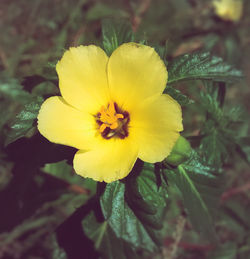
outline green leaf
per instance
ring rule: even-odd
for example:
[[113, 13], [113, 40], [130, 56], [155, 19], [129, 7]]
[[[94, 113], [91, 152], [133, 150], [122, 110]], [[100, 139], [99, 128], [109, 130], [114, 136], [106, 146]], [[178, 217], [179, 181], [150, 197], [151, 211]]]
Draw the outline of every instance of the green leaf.
[[182, 106], [186, 106], [194, 103], [194, 101], [187, 96], [183, 94], [178, 90], [174, 88], [170, 87], [172, 86], [167, 86], [164, 92], [164, 93], [168, 94], [173, 98]]
[[135, 248], [142, 248], [150, 251], [154, 251], [160, 243], [160, 239], [161, 234], [159, 230], [162, 228], [162, 219], [166, 205], [166, 190], [165, 186], [158, 188], [156, 184], [156, 176], [150, 167], [146, 165], [140, 176], [136, 177], [131, 173], [132, 176], [127, 178], [125, 184], [121, 182], [115, 182], [108, 184], [101, 198], [101, 206], [103, 214], [109, 225], [118, 237], [133, 245]]
[[189, 173], [197, 175], [197, 177], [201, 178], [202, 179], [204, 178], [205, 183], [206, 182], [210, 179], [214, 180], [217, 176], [218, 170], [206, 164], [204, 160], [199, 155], [195, 150], [192, 150], [191, 155], [189, 160], [182, 164], [182, 165], [185, 169], [185, 170], [189, 171]]
[[126, 202], [124, 198], [125, 192], [125, 184], [117, 181], [112, 183], [108, 184], [104, 193], [101, 199], [101, 205], [104, 216], [112, 230], [115, 232], [116, 236], [132, 244], [136, 247], [140, 247], [152, 251], [156, 250], [156, 246], [142, 223], [138, 219], [134, 213], [129, 207]]
[[30, 129], [31, 130], [34, 122], [37, 117], [39, 111], [42, 103], [44, 99], [40, 97], [36, 97], [33, 101], [25, 105], [23, 110], [18, 114], [12, 124], [11, 129], [6, 140], [5, 145], [7, 145], [22, 137], [26, 136], [26, 135]]
[[31, 95], [23, 89], [22, 85], [16, 79], [12, 78], [7, 78], [5, 75], [1, 74], [0, 79], [0, 97], [2, 97], [19, 102], [19, 103], [24, 104], [31, 99]]
[[102, 254], [102, 258], [113, 259], [126, 259], [128, 258], [135, 259], [139, 258], [136, 253], [128, 243], [121, 239], [117, 237], [113, 231], [110, 227], [107, 221], [99, 222], [96, 218], [93, 212], [88, 215], [85, 218], [82, 222], [82, 224], [85, 234], [94, 242], [96, 250]]
[[207, 52], [199, 53], [187, 54], [180, 56], [176, 58], [170, 63], [169, 62], [168, 71], [169, 75], [168, 84], [173, 84], [185, 80], [195, 80], [199, 79], [206, 80], [211, 80], [221, 82], [226, 82], [231, 83], [236, 81], [242, 79], [243, 76], [241, 71], [235, 69], [230, 65], [223, 62], [222, 58], [214, 56]]
[[168, 175], [169, 179], [175, 183], [181, 192], [185, 208], [186, 208], [191, 222], [193, 226], [202, 236], [206, 238], [211, 242], [216, 242], [216, 236], [211, 216], [207, 207], [199, 192], [183, 166], [178, 166], [178, 169], [173, 171], [168, 171], [167, 175]]
[[127, 42], [131, 42], [134, 40], [134, 36], [132, 31], [131, 26], [128, 21], [124, 20], [106, 19], [102, 21], [102, 27], [103, 47], [109, 57], [115, 49], [120, 45]]
[[224, 185], [225, 181], [224, 176], [218, 168], [212, 167], [206, 164], [206, 161], [202, 158], [200, 156], [197, 152], [193, 151], [191, 155], [189, 160], [182, 164], [182, 165], [188, 173], [188, 175], [193, 182], [205, 203], [209, 211], [212, 216], [217, 216], [219, 203], [218, 202], [221, 195], [224, 189]]
[[186, 208], [192, 224], [195, 229], [207, 239], [211, 241], [216, 241], [212, 220], [211, 216], [217, 216], [218, 212], [219, 200], [222, 193], [225, 181], [224, 176], [219, 173], [217, 169], [207, 165], [197, 152], [193, 150], [191, 154], [190, 159], [184, 163], [179, 167], [175, 170], [167, 170], [166, 172], [169, 180], [176, 184], [182, 195], [185, 208]]
[[211, 132], [208, 133], [210, 134], [202, 138], [200, 148], [201, 149], [205, 159], [206, 159], [206, 162], [210, 165], [216, 166], [218, 169], [228, 158], [229, 154], [228, 146], [232, 146], [229, 140], [226, 135], [222, 135], [221, 132], [217, 131], [215, 128], [211, 128]]
[[242, 152], [239, 144], [237, 134], [234, 132], [239, 132], [239, 127], [243, 125], [243, 110], [239, 107], [235, 107], [228, 109], [221, 107], [218, 98], [218, 88], [214, 88], [211, 84], [209, 89], [207, 85], [207, 93], [202, 92], [200, 93], [201, 99], [201, 107], [204, 111], [204, 115], [206, 116], [206, 121], [203, 126], [201, 130], [201, 135], [205, 136], [201, 140], [199, 148], [203, 156], [208, 164], [220, 168], [224, 164], [235, 151], [240, 152], [240, 154], [245, 160], [244, 152]]

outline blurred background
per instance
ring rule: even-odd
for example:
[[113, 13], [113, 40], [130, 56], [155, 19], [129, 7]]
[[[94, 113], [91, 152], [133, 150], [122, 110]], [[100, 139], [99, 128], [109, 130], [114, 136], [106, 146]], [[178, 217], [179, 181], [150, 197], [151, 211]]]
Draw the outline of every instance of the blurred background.
[[[248, 122], [250, 107], [250, 1], [242, 1], [243, 7], [242, 14], [236, 22], [219, 16], [210, 0], [87, 0], [0, 0], [0, 80], [4, 86], [15, 89], [15, 85], [34, 75], [40, 76], [56, 80], [56, 74], [53, 68], [65, 50], [72, 46], [94, 44], [102, 46], [101, 21], [106, 18], [126, 19], [130, 21], [137, 40], [143, 40], [152, 46], [160, 45], [166, 48], [166, 60], [171, 61], [175, 56], [199, 50], [209, 51], [244, 72], [246, 78], [237, 84], [228, 86], [225, 105], [241, 107], [243, 121]], [[11, 96], [9, 99], [0, 94], [0, 244], [0, 258], [45, 259], [43, 258], [63, 259], [67, 258], [65, 251], [59, 246], [55, 233], [56, 228], [79, 207], [87, 201], [95, 191], [95, 183], [90, 180], [84, 180], [74, 174], [65, 160], [61, 162], [51, 161], [52, 164], [42, 164], [36, 176], [22, 173], [31, 171], [32, 161], [40, 150], [46, 152], [46, 143], [24, 156], [27, 144], [20, 143], [19, 150], [5, 149], [4, 144], [9, 132], [11, 123], [22, 106], [22, 100]], [[250, 258], [250, 173], [249, 168], [250, 148], [245, 150], [245, 161], [235, 157], [225, 165], [227, 171], [220, 200], [220, 213], [216, 220], [216, 228], [221, 245], [217, 250], [212, 247], [195, 232], [186, 218], [180, 197], [174, 188], [170, 186], [169, 194], [170, 198], [165, 227], [164, 245], [160, 252], [147, 258], [184, 258], [195, 259], [210, 258], [217, 259]], [[191, 105], [183, 109], [184, 114], [185, 136], [198, 135], [197, 129], [203, 122], [196, 105]], [[201, 83], [179, 83], [177, 88], [196, 102]], [[34, 90], [49, 94], [58, 94], [58, 90], [51, 83], [47, 82]], [[239, 134], [248, 135], [249, 131], [247, 122]], [[15, 173], [20, 175], [13, 180]], [[57, 152], [55, 148], [48, 152]], [[71, 154], [72, 150], [63, 151]], [[26, 136], [33, 135], [29, 131]]]

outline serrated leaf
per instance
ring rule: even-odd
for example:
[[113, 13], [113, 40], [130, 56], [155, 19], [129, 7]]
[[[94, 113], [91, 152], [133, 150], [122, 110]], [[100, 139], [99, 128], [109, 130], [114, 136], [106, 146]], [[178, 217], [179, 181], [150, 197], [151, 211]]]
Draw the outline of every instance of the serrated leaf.
[[27, 133], [33, 126], [34, 121], [37, 117], [41, 105], [43, 101], [43, 98], [39, 97], [37, 97], [31, 102], [25, 105], [23, 110], [16, 116], [16, 118], [12, 124], [11, 129], [6, 140], [5, 145], [7, 145], [22, 137], [24, 137]]
[[217, 100], [218, 95], [218, 91], [216, 88], [212, 89], [214, 85], [210, 85], [210, 88], [208, 88], [209, 93], [200, 92], [201, 100], [201, 106], [205, 113], [206, 117], [206, 121], [203, 126], [201, 130], [201, 135], [205, 136], [201, 140], [199, 148], [203, 155], [209, 165], [215, 166], [219, 168], [226, 162], [235, 150], [240, 152], [240, 149], [237, 140], [237, 134], [234, 132], [238, 132], [239, 126], [245, 121], [242, 118], [243, 112], [240, 107], [234, 107], [228, 110], [222, 107]]
[[200, 148], [202, 151], [207, 163], [210, 165], [216, 166], [218, 169], [228, 158], [229, 153], [228, 146], [231, 144], [228, 141], [227, 136], [223, 135], [219, 132], [216, 130], [211, 131], [208, 136], [203, 137], [201, 141]]
[[109, 225], [118, 237], [138, 248], [142, 248], [150, 251], [154, 251], [160, 243], [159, 239], [161, 235], [160, 230], [162, 227], [162, 218], [164, 210], [166, 206], [166, 189], [163, 187], [158, 188], [156, 184], [156, 179], [153, 171], [146, 166], [141, 175], [136, 178], [132, 177], [127, 179], [125, 184], [121, 182], [115, 182], [107, 185], [104, 193], [101, 198], [101, 206], [103, 214]]
[[136, 247], [140, 247], [147, 250], [152, 251], [156, 250], [156, 246], [149, 234], [143, 225], [138, 219], [133, 212], [129, 207], [125, 201], [124, 197], [125, 193], [125, 184], [121, 182], [116, 181], [107, 185], [104, 193], [101, 198], [101, 205], [103, 214], [109, 225], [115, 233], [117, 237], [122, 239], [132, 244]]
[[192, 150], [189, 160], [188, 160], [184, 163], [182, 165], [185, 169], [186, 170], [197, 175], [197, 177], [206, 179], [205, 182], [209, 180], [207, 179], [215, 179], [218, 172], [218, 170], [206, 164], [204, 160], [199, 155], [195, 150]]
[[167, 86], [164, 92], [165, 93], [169, 95], [173, 98], [182, 106], [186, 106], [190, 104], [192, 104], [195, 102], [192, 100], [187, 96], [183, 94], [178, 90], [169, 86]]
[[226, 63], [220, 57], [212, 56], [208, 51], [203, 53], [199, 53], [187, 54], [180, 56], [176, 58], [169, 64], [168, 69], [169, 76], [168, 80], [168, 84], [172, 84], [176, 83], [180, 81], [189, 80], [195, 80], [199, 79], [206, 80], [211, 80], [219, 82], [226, 82], [231, 83], [243, 78], [242, 72], [234, 68], [230, 65]]
[[101, 253], [102, 257], [108, 259], [125, 259], [129, 258], [133, 259], [137, 259], [138, 257], [136, 253], [128, 243], [121, 239], [117, 237], [106, 221], [98, 222], [94, 214], [95, 213], [91, 213], [86, 216], [82, 223], [83, 228], [85, 233], [94, 243], [97, 250]]
[[190, 159], [185, 162], [182, 165], [188, 173], [188, 175], [193, 182], [205, 203], [211, 215], [216, 215], [218, 210], [218, 202], [223, 190], [225, 180], [223, 174], [221, 174], [221, 171], [214, 167], [207, 165], [205, 159], [201, 158], [199, 154], [193, 150], [191, 154]]
[[16, 79], [12, 78], [7, 78], [6, 76], [2, 75], [1, 74], [0, 83], [0, 97], [2, 96], [13, 101], [17, 101], [22, 104], [28, 103], [26, 102], [31, 99], [31, 95], [23, 89], [22, 85]]
[[130, 24], [126, 20], [105, 19], [102, 23], [102, 27], [103, 47], [109, 57], [115, 49], [120, 45], [123, 43], [129, 42], [133, 41], [134, 38], [132, 30]]

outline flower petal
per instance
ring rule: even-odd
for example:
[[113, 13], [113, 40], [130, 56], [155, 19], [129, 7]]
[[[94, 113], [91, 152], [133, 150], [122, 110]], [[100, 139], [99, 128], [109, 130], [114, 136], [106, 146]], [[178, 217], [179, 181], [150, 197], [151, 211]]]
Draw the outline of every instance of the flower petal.
[[111, 96], [114, 101], [118, 103], [119, 106], [126, 110], [130, 110], [132, 108], [141, 100], [153, 95], [160, 95], [163, 91], [167, 82], [167, 70], [162, 60], [153, 48], [144, 45], [133, 43], [125, 43], [116, 49], [111, 56], [108, 63], [108, 78]]
[[79, 150], [76, 154], [73, 162], [73, 166], [77, 174], [82, 176], [91, 178], [97, 181], [104, 181], [108, 183], [126, 177], [132, 169], [133, 166], [137, 158], [138, 150], [137, 146], [130, 139], [126, 138], [127, 139], [110, 139], [108, 140], [104, 139], [100, 141], [98, 147], [90, 151], [86, 152]]
[[133, 131], [135, 135], [139, 145], [139, 152], [138, 157], [144, 161], [152, 163], [159, 162], [166, 158], [170, 153], [175, 143], [179, 136], [179, 132], [183, 130], [182, 119], [182, 114], [180, 106], [175, 100], [168, 95], [164, 94], [157, 98], [145, 100], [143, 104], [137, 109], [133, 111], [130, 115], [131, 120], [129, 132]]
[[60, 91], [64, 99], [73, 106], [81, 110], [85, 110], [89, 112], [96, 113], [102, 105], [106, 105], [109, 99], [109, 93], [107, 79], [106, 69], [108, 58], [104, 51], [100, 48], [93, 45], [85, 46], [74, 47], [65, 52], [61, 60], [57, 64], [56, 69], [58, 74]]
[[55, 143], [62, 144], [74, 147], [80, 149], [84, 149], [86, 150], [93, 146], [96, 141], [96, 136], [95, 138], [96, 131], [95, 127], [96, 123], [93, 116], [84, 112], [78, 110], [70, 106], [64, 101], [62, 97], [55, 96], [49, 98], [43, 103], [38, 116], [38, 129], [42, 135], [50, 141]]

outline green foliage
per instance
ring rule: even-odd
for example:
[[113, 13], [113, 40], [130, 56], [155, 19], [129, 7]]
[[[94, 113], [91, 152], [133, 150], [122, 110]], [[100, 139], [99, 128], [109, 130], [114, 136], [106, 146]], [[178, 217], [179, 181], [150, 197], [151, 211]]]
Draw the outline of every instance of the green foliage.
[[4, 98], [9, 99], [13, 101], [17, 101], [23, 104], [30, 100], [30, 95], [28, 92], [24, 91], [22, 86], [16, 79], [12, 78], [8, 78], [7, 75], [3, 75], [3, 73], [0, 78], [0, 98]]
[[14, 121], [11, 126], [11, 131], [10, 131], [5, 143], [7, 145], [22, 137], [26, 136], [26, 135], [34, 126], [34, 122], [37, 117], [41, 105], [43, 101], [43, 98], [39, 97], [35, 97], [31, 102], [25, 105], [23, 110], [17, 115], [15, 120]]
[[194, 101], [187, 96], [183, 94], [179, 90], [167, 85], [167, 87], [165, 89], [164, 93], [168, 94], [169, 95], [173, 98], [182, 106], [186, 106], [194, 103]]
[[9, 123], [9, 121], [13, 119], [14, 115], [15, 112], [23, 105], [29, 101], [30, 101], [31, 97], [29, 93], [24, 90], [22, 85], [20, 84], [18, 80], [7, 76], [7, 74], [1, 73], [0, 74], [0, 118], [1, 116], [0, 125], [0, 133], [4, 133], [4, 126]]
[[231, 83], [243, 78], [242, 77], [242, 72], [223, 62], [222, 58], [216, 57], [207, 52], [203, 53], [186, 54], [176, 58], [168, 65], [168, 69], [169, 75], [168, 84], [173, 84], [185, 80], [195, 80], [199, 79], [206, 80], [210, 80], [220, 82], [226, 82]]
[[103, 47], [109, 57], [115, 49], [120, 45], [127, 42], [132, 42], [134, 39], [133, 33], [131, 27], [131, 26], [128, 22], [128, 21], [122, 19], [122, 20], [105, 19], [102, 23], [102, 27]]
[[[244, 123], [243, 116], [243, 111], [238, 107], [233, 107], [228, 110], [223, 107], [220, 102], [220, 98], [218, 90], [220, 86], [210, 84], [206, 86], [207, 92], [200, 92], [201, 104], [200, 106], [202, 107], [207, 119], [202, 128], [201, 133], [204, 137], [202, 139], [200, 143], [200, 149], [203, 153], [204, 157], [208, 164], [215, 166], [218, 168], [222, 166], [222, 164], [226, 162], [231, 155], [237, 151], [238, 147], [238, 141], [239, 135], [234, 131], [239, 132], [240, 126]], [[244, 155], [244, 151], [240, 154]]]
[[[0, 66], [4, 71], [0, 76], [0, 177], [1, 181], [0, 192], [1, 213], [0, 218], [0, 258], [54, 258], [73, 259], [87, 256], [91, 258], [123, 259], [156, 258], [171, 254], [173, 258], [235, 258], [244, 259], [249, 257], [250, 248], [249, 229], [249, 171], [246, 167], [250, 162], [249, 117], [244, 108], [249, 109], [249, 84], [239, 83], [242, 73], [227, 62], [248, 71], [249, 51], [247, 44], [248, 15], [238, 25], [215, 20], [211, 12], [200, 12], [207, 7], [208, 1], [170, 0], [167, 5], [163, 0], [147, 1], [101, 1], [80, 0], [64, 1], [36, 0], [27, 5], [26, 0], [20, 0], [14, 3], [2, 0]], [[36, 118], [43, 100], [52, 95], [60, 95], [55, 67], [64, 50], [71, 46], [94, 44], [101, 45], [109, 56], [120, 44], [131, 41], [153, 46], [167, 67], [169, 74], [168, 84], [164, 92], [171, 95], [183, 108], [184, 133], [192, 145], [191, 157], [177, 166], [164, 162], [153, 164], [136, 165], [125, 179], [102, 186], [89, 179], [85, 179], [75, 174], [72, 166], [75, 149], [50, 143], [36, 132]], [[181, 216], [186, 222], [186, 215], [183, 211], [187, 212], [192, 227], [187, 223], [180, 232], [177, 219]], [[207, 52], [191, 53], [201, 47]], [[107, 17], [116, 19], [100, 20]], [[240, 156], [247, 164], [241, 163]], [[190, 53], [175, 57], [184, 52]], [[240, 102], [244, 109], [238, 108]], [[179, 83], [180, 89], [174, 88]], [[246, 15], [250, 9], [245, 8]], [[2, 143], [8, 145], [4, 149]], [[216, 56], [222, 56], [225, 61]], [[217, 242], [216, 246], [210, 245]]]
[[131, 247], [131, 245], [126, 242], [122, 239], [118, 238], [109, 225], [106, 221], [100, 222], [99, 223], [93, 212], [86, 216], [86, 217], [82, 223], [85, 234], [94, 242], [96, 250], [100, 251], [103, 258], [112, 259], [117, 259], [119, 258], [124, 259], [128, 258], [135, 259], [139, 258], [136, 253]]
[[173, 170], [166, 170], [167, 176], [177, 187], [180, 191], [182, 195], [184, 205], [187, 210], [190, 220], [195, 229], [206, 239], [211, 240], [209, 241], [216, 244], [217, 240], [211, 214], [213, 214], [217, 207], [218, 203], [218, 199], [221, 193], [221, 188], [219, 179], [214, 174], [216, 170], [206, 165], [205, 164], [194, 150], [189, 160], [184, 163]]
[[163, 187], [158, 188], [156, 184], [156, 177], [150, 168], [146, 167], [142, 172], [142, 174], [135, 179], [134, 177], [127, 179], [126, 183], [119, 182], [115, 182], [107, 185], [105, 191], [101, 197], [101, 205], [103, 214], [109, 225], [117, 236], [137, 248], [142, 248], [152, 252], [157, 248], [156, 244], [160, 242], [159, 237], [160, 233], [159, 231], [162, 227], [161, 222], [162, 214], [166, 205], [166, 189]]

